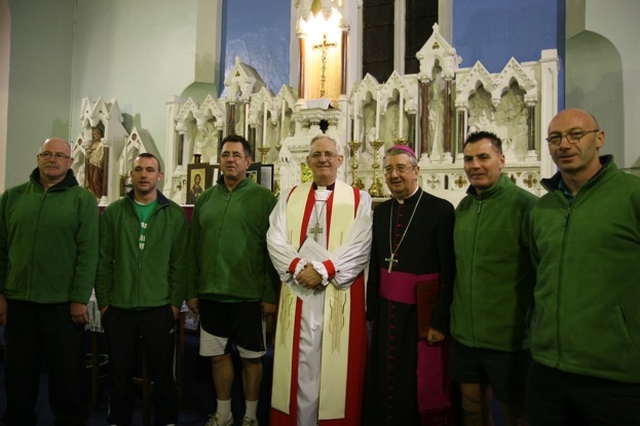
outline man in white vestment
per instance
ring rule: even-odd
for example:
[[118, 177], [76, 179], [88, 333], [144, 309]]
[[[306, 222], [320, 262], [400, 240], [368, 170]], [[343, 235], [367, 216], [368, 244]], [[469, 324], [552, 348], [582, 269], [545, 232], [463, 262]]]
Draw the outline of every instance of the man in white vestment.
[[364, 369], [367, 345], [363, 270], [368, 260], [371, 242], [371, 199], [368, 194], [337, 180], [337, 172], [343, 160], [336, 141], [324, 135], [318, 135], [312, 139], [307, 162], [313, 174], [313, 183], [305, 183], [283, 192], [277, 205], [271, 214], [267, 240], [270, 257], [282, 280], [276, 330], [271, 419], [270, 424], [283, 426], [338, 425], [360, 426]]

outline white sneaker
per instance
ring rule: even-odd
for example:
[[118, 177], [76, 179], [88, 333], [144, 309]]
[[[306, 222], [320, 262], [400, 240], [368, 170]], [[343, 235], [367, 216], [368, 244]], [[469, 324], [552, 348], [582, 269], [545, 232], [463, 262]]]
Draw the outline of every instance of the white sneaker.
[[227, 419], [223, 419], [221, 415], [218, 413], [213, 414], [215, 415], [209, 415], [209, 419], [205, 424], [204, 426], [232, 426], [234, 425], [234, 421], [233, 416], [231, 416]]
[[258, 421], [245, 416], [243, 419], [242, 424], [242, 426], [259, 426], [259, 425]]

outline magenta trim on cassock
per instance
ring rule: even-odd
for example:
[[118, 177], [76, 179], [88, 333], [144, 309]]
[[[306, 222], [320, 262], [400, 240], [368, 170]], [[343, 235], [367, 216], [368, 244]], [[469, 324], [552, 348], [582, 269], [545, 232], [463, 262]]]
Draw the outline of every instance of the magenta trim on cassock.
[[420, 275], [403, 272], [393, 271], [390, 274], [386, 268], [380, 268], [380, 295], [386, 299], [397, 302], [409, 304], [416, 304], [416, 283], [420, 281], [427, 281], [437, 279], [440, 273], [424, 274]]

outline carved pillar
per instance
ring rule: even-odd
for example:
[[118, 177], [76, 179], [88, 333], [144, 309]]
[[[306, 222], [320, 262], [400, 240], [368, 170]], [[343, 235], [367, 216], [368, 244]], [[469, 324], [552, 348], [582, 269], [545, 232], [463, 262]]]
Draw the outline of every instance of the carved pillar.
[[110, 164], [109, 159], [109, 151], [110, 151], [109, 147], [103, 147], [103, 154], [102, 167], [103, 173], [102, 192], [101, 196], [105, 197], [109, 197], [109, 168]]
[[536, 139], [536, 127], [537, 125], [535, 117], [535, 104], [531, 104], [527, 103], [527, 123], [528, 151], [526, 156], [525, 161], [530, 162], [534, 162], [538, 160], [535, 143]]
[[420, 86], [421, 90], [421, 115], [420, 119], [421, 133], [421, 154], [425, 156], [429, 154], [429, 138], [428, 134], [429, 124], [429, 109], [428, 105], [429, 99], [429, 93], [430, 81], [423, 81]]
[[536, 126], [535, 117], [535, 105], [527, 105], [527, 110], [528, 140], [528, 151], [535, 151], [535, 130]]
[[347, 85], [347, 63], [348, 51], [347, 47], [348, 45], [348, 35], [346, 30], [342, 30], [341, 55], [341, 80], [340, 95], [346, 95]]
[[236, 111], [236, 105], [235, 103], [231, 103], [230, 105], [229, 103], [229, 117], [227, 121], [227, 127], [226, 134], [229, 135], [235, 135], [235, 131]]
[[184, 139], [185, 135], [183, 130], [179, 135], [177, 162], [177, 166], [181, 166], [184, 165], [183, 157], [184, 151]]
[[457, 113], [457, 156], [461, 158], [463, 151], [463, 146], [466, 135], [465, 133], [466, 125], [466, 113], [464, 109], [460, 109]]
[[444, 109], [444, 153], [451, 153], [451, 136], [452, 132], [451, 115], [451, 85], [452, 83], [450, 79], [445, 79], [445, 86]]
[[300, 59], [299, 66], [299, 85], [298, 98], [300, 99], [305, 97], [305, 64], [306, 60], [305, 35], [300, 35], [299, 40]]

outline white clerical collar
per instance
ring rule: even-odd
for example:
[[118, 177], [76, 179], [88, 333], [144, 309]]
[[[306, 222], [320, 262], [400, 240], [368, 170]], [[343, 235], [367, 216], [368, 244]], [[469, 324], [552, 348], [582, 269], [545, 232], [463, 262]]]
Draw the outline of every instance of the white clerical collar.
[[417, 186], [413, 193], [407, 197], [406, 197], [402, 199], [397, 199], [396, 197], [396, 201], [400, 204], [404, 204], [406, 199], [408, 199], [415, 195], [420, 187], [418, 186]]

